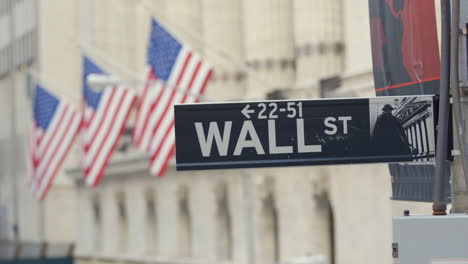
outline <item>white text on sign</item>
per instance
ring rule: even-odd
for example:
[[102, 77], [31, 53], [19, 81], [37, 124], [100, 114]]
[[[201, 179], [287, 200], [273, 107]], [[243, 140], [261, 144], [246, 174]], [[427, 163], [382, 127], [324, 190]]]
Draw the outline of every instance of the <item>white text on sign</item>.
[[[224, 121], [224, 125], [221, 133], [219, 122], [209, 122], [208, 130], [206, 134], [202, 122], [194, 122], [202, 157], [210, 157], [213, 143], [214, 142], [220, 156], [228, 156], [229, 149], [229, 144], [232, 137], [231, 133], [232, 125], [232, 121]], [[297, 145], [277, 146], [277, 140], [278, 136], [282, 136], [277, 133], [276, 120], [272, 119], [267, 120], [268, 124], [268, 154], [280, 154], [301, 153], [307, 153], [322, 152], [322, 145], [316, 144], [306, 144], [305, 139], [304, 118], [296, 118], [296, 127]], [[258, 156], [266, 154], [265, 148], [262, 144], [254, 124], [253, 120], [244, 120], [239, 135], [234, 135], [236, 142], [234, 149], [232, 151], [232, 156], [240, 156], [245, 148], [254, 148]], [[343, 134], [348, 134], [348, 121], [352, 120], [352, 116], [340, 116], [338, 117], [328, 117], [324, 119], [324, 124], [326, 128], [323, 132], [328, 135], [332, 135], [337, 134], [341, 126]], [[249, 111], [248, 104], [242, 111]], [[343, 125], [339, 126], [340, 122]]]
[[[261, 103], [257, 104], [258, 110], [256, 118], [261, 119], [277, 119], [280, 113], [286, 113], [286, 118], [298, 118], [296, 117], [302, 118], [303, 114], [302, 107], [302, 102], [287, 102], [286, 107], [278, 107], [277, 103], [272, 102], [270, 103]], [[254, 108], [248, 103], [241, 111], [241, 112], [247, 119], [251, 119], [256, 112]]]

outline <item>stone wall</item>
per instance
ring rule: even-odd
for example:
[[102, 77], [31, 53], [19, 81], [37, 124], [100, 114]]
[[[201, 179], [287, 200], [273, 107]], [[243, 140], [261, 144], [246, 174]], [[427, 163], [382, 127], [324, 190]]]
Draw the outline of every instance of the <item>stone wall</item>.
[[[79, 226], [78, 254], [99, 261], [124, 261], [129, 258], [146, 261], [253, 263], [263, 264], [283, 262], [313, 256], [323, 256], [326, 263], [391, 263], [391, 217], [403, 208], [417, 210], [420, 206], [409, 203], [396, 203], [389, 200], [391, 193], [390, 177], [385, 165], [289, 168], [192, 172], [175, 173], [173, 164], [164, 178], [154, 180], [146, 173], [144, 164], [133, 172], [121, 173], [117, 164], [105, 177], [100, 187], [95, 190], [78, 187], [80, 207], [87, 212]], [[323, 93], [316, 84], [321, 79], [339, 75], [344, 78], [343, 86], [333, 92], [333, 96], [373, 96], [367, 1], [325, 0], [312, 2], [303, 0], [287, 1], [282, 0], [232, 1], [160, 1], [136, 1], [136, 20], [137, 42], [135, 52], [139, 64], [144, 61], [149, 19], [152, 14], [179, 38], [204, 55], [215, 67], [215, 75], [207, 90], [207, 97], [216, 101], [289, 97], [310, 98], [320, 97]], [[111, 37], [97, 30], [94, 39], [96, 45]], [[109, 12], [104, 7], [95, 12]], [[112, 57], [112, 47], [107, 54]], [[119, 62], [126, 63], [125, 56]], [[101, 49], [107, 52], [104, 44]]]
[[[175, 173], [173, 160], [164, 178], [154, 179], [147, 174], [147, 161], [133, 148], [126, 153], [117, 153], [100, 186], [92, 190], [81, 184], [76, 153], [65, 162], [69, 172], [60, 174], [41, 211], [23, 186], [21, 202], [22, 229], [26, 239], [68, 240], [76, 241], [79, 263], [246, 263], [269, 264], [322, 255], [326, 264], [391, 263], [391, 217], [405, 209], [429, 214], [430, 205], [390, 201], [391, 183], [386, 165], [372, 165], [188, 172]], [[39, 65], [34, 65], [47, 80], [48, 88], [63, 95], [68, 101], [79, 102], [81, 85], [81, 52], [90, 55], [102, 66], [125, 81], [144, 79], [147, 43], [151, 16], [155, 17], [180, 39], [202, 54], [215, 68], [215, 74], [207, 89], [207, 96], [216, 101], [275, 98], [318, 98], [323, 93], [317, 83], [320, 79], [338, 75], [344, 78], [343, 85], [329, 93], [334, 96], [373, 96], [367, 0], [227, 0], [223, 1], [209, 0], [99, 0], [53, 0], [41, 1]], [[29, 112], [23, 81], [17, 81], [20, 112]], [[0, 201], [11, 204], [10, 181], [1, 179]], [[5, 118], [10, 115], [9, 101], [4, 101], [0, 113]], [[11, 131], [1, 127], [0, 139], [9, 138]], [[2, 78], [0, 88], [9, 87], [10, 79]], [[11, 175], [11, 169], [2, 169], [2, 175]], [[0, 89], [2, 95], [9, 96], [7, 89]], [[141, 91], [141, 84], [134, 88]]]

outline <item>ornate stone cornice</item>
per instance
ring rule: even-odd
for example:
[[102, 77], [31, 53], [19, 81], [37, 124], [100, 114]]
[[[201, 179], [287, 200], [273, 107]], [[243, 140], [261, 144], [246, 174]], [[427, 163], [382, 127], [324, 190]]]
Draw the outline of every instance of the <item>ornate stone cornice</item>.
[[[296, 46], [294, 52], [294, 57], [290, 58], [267, 58], [250, 60], [246, 61], [246, 65], [254, 71], [269, 71], [278, 70], [282, 71], [289, 70], [296, 71], [296, 61], [301, 58], [319, 54], [319, 55], [334, 54], [343, 54], [345, 47], [343, 42], [339, 41], [340, 42], [330, 42], [308, 43]], [[247, 75], [245, 72], [239, 71], [216, 71], [212, 78], [212, 81], [219, 82], [240, 82], [245, 80]]]

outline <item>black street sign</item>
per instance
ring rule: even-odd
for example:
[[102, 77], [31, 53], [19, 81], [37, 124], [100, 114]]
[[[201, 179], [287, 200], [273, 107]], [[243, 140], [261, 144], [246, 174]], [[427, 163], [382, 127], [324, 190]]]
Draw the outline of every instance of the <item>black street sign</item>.
[[290, 166], [411, 161], [426, 161], [433, 159], [435, 151], [434, 132], [434, 96], [407, 96], [405, 97], [391, 97], [313, 100], [295, 100], [175, 105], [175, 125], [177, 170], [190, 170]]

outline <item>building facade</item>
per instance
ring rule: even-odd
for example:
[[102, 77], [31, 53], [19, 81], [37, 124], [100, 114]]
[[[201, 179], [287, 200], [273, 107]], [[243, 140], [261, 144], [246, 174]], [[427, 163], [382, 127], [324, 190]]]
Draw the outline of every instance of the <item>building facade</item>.
[[76, 255], [80, 263], [232, 263], [258, 264], [283, 263], [317, 260], [328, 264], [391, 263], [391, 220], [405, 209], [417, 212], [430, 213], [430, 204], [391, 201], [391, 181], [387, 165], [324, 166], [314, 167], [184, 172], [176, 172], [174, 160], [163, 179], [149, 176], [146, 156], [127, 144], [126, 138], [114, 156], [99, 187], [91, 189], [84, 185], [78, 167], [77, 150], [70, 155], [46, 200], [40, 203], [33, 199], [25, 184], [25, 158], [31, 108], [30, 86], [37, 80], [70, 102], [81, 102], [82, 53], [92, 57], [98, 64], [138, 91], [143, 90], [134, 80], [144, 80], [146, 69], [146, 51], [151, 17], [155, 17], [180, 39], [202, 54], [214, 66], [215, 74], [207, 89], [207, 97], [214, 101], [293, 98], [346, 97], [374, 97], [367, 0], [63, 0], [9, 0], [0, 2], [0, 84], [1, 116], [8, 124], [0, 128], [0, 239], [76, 241]]

